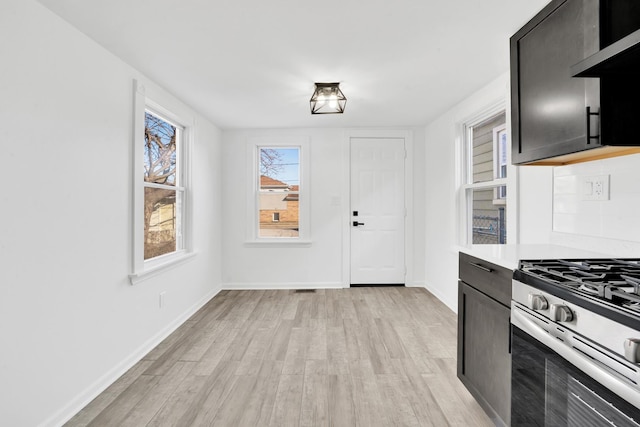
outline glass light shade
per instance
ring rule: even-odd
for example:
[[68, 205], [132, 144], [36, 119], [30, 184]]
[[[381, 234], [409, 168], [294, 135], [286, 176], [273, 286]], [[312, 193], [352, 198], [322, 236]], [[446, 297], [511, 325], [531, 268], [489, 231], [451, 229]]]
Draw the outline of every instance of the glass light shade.
[[310, 100], [311, 114], [330, 114], [343, 113], [345, 108], [347, 99], [339, 88], [339, 83], [315, 83], [315, 90]]

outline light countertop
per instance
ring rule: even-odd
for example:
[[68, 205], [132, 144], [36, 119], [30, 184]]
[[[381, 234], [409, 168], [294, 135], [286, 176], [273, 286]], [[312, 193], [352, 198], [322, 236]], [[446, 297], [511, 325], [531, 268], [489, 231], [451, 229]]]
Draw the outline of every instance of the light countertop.
[[594, 252], [581, 249], [555, 245], [545, 244], [501, 245], [494, 244], [489, 244], [485, 245], [478, 245], [460, 246], [459, 251], [509, 269], [514, 270], [518, 268], [519, 260], [544, 259], [573, 258], [609, 258], [613, 256], [609, 254]]

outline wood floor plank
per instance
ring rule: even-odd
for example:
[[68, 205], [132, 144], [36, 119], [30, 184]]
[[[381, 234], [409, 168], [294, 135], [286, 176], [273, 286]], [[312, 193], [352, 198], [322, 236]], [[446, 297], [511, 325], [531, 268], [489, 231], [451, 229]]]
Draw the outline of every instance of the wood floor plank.
[[410, 390], [405, 394], [406, 398], [411, 405], [417, 419], [422, 426], [430, 426], [437, 427], [446, 426], [449, 424], [440, 406], [434, 397], [431, 390], [427, 384], [426, 377], [419, 373], [412, 360], [403, 360], [399, 359], [394, 361], [402, 366], [402, 369], [398, 369], [398, 372], [404, 372], [404, 384], [405, 390]]
[[408, 355], [422, 374], [432, 374], [437, 367], [433, 366], [431, 357], [425, 344], [415, 335], [414, 328], [416, 326], [406, 325], [401, 326], [396, 326], [396, 330], [403, 345]]
[[209, 379], [209, 377], [189, 375], [177, 385], [177, 387], [162, 407], [148, 423], [147, 427], [161, 427], [183, 425], [188, 425], [180, 421], [185, 417], [190, 417], [190, 409], [194, 406], [194, 403], [200, 401]]
[[177, 362], [165, 376], [159, 377], [157, 382], [152, 386], [148, 388], [143, 397], [119, 423], [119, 427], [137, 427], [147, 425], [156, 414], [168, 400], [175, 390], [176, 384], [181, 383], [189, 374], [192, 370], [194, 366], [194, 362]]
[[[434, 359], [434, 363], [437, 367], [438, 374], [434, 375], [423, 375], [428, 386], [446, 418], [451, 426], [476, 425], [480, 427], [493, 427], [494, 425], [486, 415], [479, 405], [460, 381], [455, 377], [456, 365], [456, 361], [452, 358], [446, 359]], [[457, 407], [457, 411], [453, 410]]]
[[143, 360], [150, 360], [155, 361], [161, 358], [165, 353], [173, 348], [177, 342], [184, 339], [193, 326], [197, 324], [197, 322], [189, 320], [180, 326], [180, 327], [148, 353], [144, 356]]
[[356, 425], [356, 414], [354, 397], [350, 375], [328, 375], [327, 382], [328, 382], [329, 408], [329, 425], [337, 427], [351, 427]]
[[279, 361], [265, 360], [258, 371], [255, 385], [251, 393], [239, 403], [245, 408], [238, 425], [245, 426], [265, 426], [269, 424], [276, 401], [277, 396], [276, 391], [279, 387], [282, 376], [283, 362]]
[[343, 321], [342, 320], [339, 326], [327, 326], [326, 332], [327, 334], [327, 358], [328, 374], [333, 375], [346, 375], [350, 372], [349, 367], [349, 353], [347, 347], [346, 335]]
[[226, 400], [235, 386], [235, 383], [238, 377], [235, 373], [239, 365], [239, 361], [222, 360], [213, 370], [210, 375], [202, 377], [207, 379], [197, 399], [195, 399], [189, 409], [183, 415], [181, 421], [181, 425], [187, 426], [191, 425], [196, 426], [204, 426], [212, 424], [220, 410], [227, 400]]
[[377, 328], [378, 334], [386, 351], [390, 358], [406, 358], [407, 354], [400, 338], [397, 332], [391, 323], [387, 319], [375, 318], [375, 324]]
[[375, 377], [382, 394], [382, 400], [384, 405], [385, 411], [390, 417], [390, 425], [416, 426], [420, 425], [412, 406], [408, 396], [411, 392], [407, 388], [406, 379], [402, 375], [392, 374], [377, 374]]
[[231, 426], [385, 426], [398, 425], [491, 427], [490, 420], [456, 376], [456, 315], [425, 289], [398, 287], [361, 287], [297, 292], [293, 290], [222, 291], [123, 376], [68, 422], [67, 426]]
[[380, 389], [376, 380], [376, 376], [372, 365], [369, 359], [350, 361], [350, 369], [353, 386], [355, 415], [358, 425], [367, 426], [380, 426], [391, 425], [391, 419], [388, 418]]
[[141, 375], [108, 406], [95, 417], [88, 425], [90, 427], [119, 427], [124, 421], [130, 412], [144, 397], [149, 389], [153, 389], [160, 379], [158, 376]]
[[310, 336], [306, 353], [306, 359], [321, 360], [326, 360], [328, 352], [327, 349], [327, 334], [326, 319], [316, 319], [312, 318], [310, 322], [309, 332]]
[[328, 372], [328, 362], [325, 360], [310, 360], [306, 363], [303, 381], [303, 386], [301, 403], [300, 420], [299, 425], [306, 427], [321, 427], [329, 425], [329, 396], [327, 370]]
[[305, 327], [294, 327], [291, 331], [291, 335], [284, 363], [283, 374], [290, 375], [300, 375], [304, 374], [305, 364], [308, 349], [311, 338], [310, 329]]
[[153, 361], [143, 359], [130, 369], [104, 391], [94, 399], [71, 419], [66, 424], [67, 427], [82, 427], [86, 426], [101, 413], [117, 398], [137, 379], [147, 370]]
[[193, 375], [203, 376], [206, 375], [211, 375], [217, 366], [224, 357], [227, 350], [238, 334], [240, 329], [232, 327], [235, 322], [221, 321], [220, 334], [215, 337], [214, 340], [209, 347], [201, 356], [194, 368]]
[[277, 427], [284, 426], [296, 426], [300, 424], [300, 417], [303, 389], [304, 375], [289, 375], [285, 374], [280, 377], [272, 414], [270, 419], [269, 426]]

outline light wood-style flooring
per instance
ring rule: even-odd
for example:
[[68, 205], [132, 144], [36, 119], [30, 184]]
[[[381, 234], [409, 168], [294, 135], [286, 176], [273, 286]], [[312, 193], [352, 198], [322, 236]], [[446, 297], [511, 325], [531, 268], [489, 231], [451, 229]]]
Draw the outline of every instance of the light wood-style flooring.
[[456, 377], [456, 315], [423, 288], [387, 287], [358, 288], [308, 291], [286, 290], [246, 291], [222, 291], [156, 348], [68, 422], [68, 426], [333, 426], [493, 426], [490, 420]]

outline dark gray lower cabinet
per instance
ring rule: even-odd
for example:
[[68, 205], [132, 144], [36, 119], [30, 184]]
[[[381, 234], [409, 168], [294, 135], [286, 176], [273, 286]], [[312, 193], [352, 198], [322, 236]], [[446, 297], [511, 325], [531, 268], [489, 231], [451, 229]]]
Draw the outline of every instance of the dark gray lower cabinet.
[[[511, 366], [510, 343], [510, 309], [505, 303], [504, 293], [507, 286], [510, 296], [511, 276], [512, 272], [507, 269], [461, 254], [460, 266], [461, 270], [458, 297], [458, 376], [496, 425], [510, 425]], [[480, 283], [493, 276], [492, 287], [482, 287], [488, 294], [473, 287], [475, 272], [467, 266], [478, 269]], [[493, 290], [498, 294], [500, 300], [492, 298]]]

